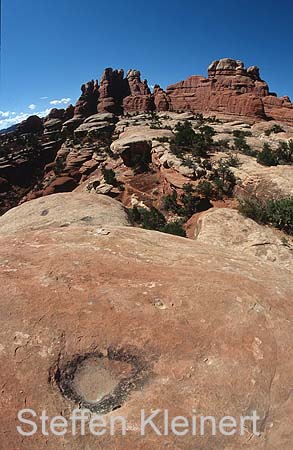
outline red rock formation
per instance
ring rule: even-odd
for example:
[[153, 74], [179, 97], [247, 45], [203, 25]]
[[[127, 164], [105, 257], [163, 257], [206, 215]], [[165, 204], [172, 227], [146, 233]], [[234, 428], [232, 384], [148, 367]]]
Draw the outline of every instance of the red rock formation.
[[170, 101], [166, 93], [159, 85], [155, 85], [154, 88], [154, 99], [155, 109], [158, 111], [169, 111]]
[[98, 86], [98, 80], [92, 80], [81, 86], [82, 95], [77, 102], [74, 111], [74, 116], [80, 116], [87, 117], [97, 112], [97, 104], [99, 95]]
[[111, 68], [106, 68], [101, 78], [100, 82], [99, 95], [98, 112], [110, 112], [116, 114], [122, 113], [121, 105], [123, 98], [127, 96], [128, 94], [127, 86], [124, 79], [124, 72], [122, 69], [118, 70], [114, 70]]
[[129, 89], [130, 93], [123, 101], [123, 110], [126, 112], [130, 112], [153, 111], [155, 108], [153, 98], [147, 83], [147, 80], [141, 81], [141, 75], [139, 71], [133, 69], [128, 71], [127, 76], [127, 82]]
[[274, 118], [276, 120], [283, 122], [293, 123], [293, 105], [290, 100], [287, 96], [279, 98], [270, 94], [269, 96], [263, 98], [263, 102], [266, 115], [268, 117]]
[[208, 112], [231, 114], [245, 116], [260, 117], [264, 118], [265, 114], [263, 104], [261, 98], [269, 93], [267, 84], [259, 78], [259, 73], [258, 68], [254, 66], [246, 70], [242, 62], [228, 59], [224, 59], [219, 61], [215, 61], [208, 67], [208, 79], [198, 76], [192, 76], [186, 80], [168, 87], [166, 92], [170, 100], [170, 109], [175, 111], [179, 110], [183, 111]]
[[258, 66], [252, 66], [246, 69], [241, 61], [225, 58], [211, 63], [208, 69], [208, 78], [200, 76], [192, 76], [181, 82], [168, 86], [166, 92], [155, 84], [154, 94], [151, 93], [146, 80], [142, 81], [139, 70], [129, 70], [125, 79], [123, 70], [114, 70], [108, 67], [103, 73], [99, 88], [97, 82], [92, 81], [82, 86], [82, 94], [75, 107], [75, 116], [87, 117], [97, 112], [110, 112], [117, 114], [132, 112], [156, 111], [187, 111], [205, 113], [226, 114], [257, 118], [265, 118], [270, 117], [274, 119], [291, 123], [293, 122], [293, 106], [288, 97], [278, 98], [269, 92], [268, 84], [260, 78]]

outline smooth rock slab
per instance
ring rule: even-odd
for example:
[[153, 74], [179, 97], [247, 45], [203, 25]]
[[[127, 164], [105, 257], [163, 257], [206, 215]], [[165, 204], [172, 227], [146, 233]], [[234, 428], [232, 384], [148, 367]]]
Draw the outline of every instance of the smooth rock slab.
[[[293, 441], [292, 418], [293, 328], [292, 277], [289, 271], [211, 246], [186, 239], [134, 228], [105, 226], [106, 233], [95, 233], [95, 227], [52, 228], [0, 236], [1, 286], [0, 315], [0, 352], [1, 420], [0, 441], [3, 449], [33, 450], [62, 448], [66, 450], [134, 450], [193, 449], [210, 450], [291, 450]], [[61, 393], [58, 383], [63, 370], [73, 358], [97, 351], [106, 356], [111, 348], [144, 362], [145, 372], [142, 382], [134, 385], [123, 399], [119, 409], [104, 415], [106, 420], [123, 415], [127, 422], [127, 436], [109, 436], [109, 431], [103, 436], [43, 436], [40, 432], [29, 438], [21, 437], [16, 430], [18, 409], [33, 408], [39, 415], [44, 408], [49, 417], [62, 414], [67, 419], [78, 404]], [[255, 410], [262, 418], [260, 425], [261, 437], [254, 437], [249, 426], [244, 435], [212, 436], [209, 428], [204, 436], [176, 436], [170, 432], [168, 436], [157, 436], [148, 427], [145, 438], [140, 435], [140, 409], [145, 409], [148, 415], [157, 408], [169, 410], [170, 418], [180, 414], [188, 418], [195, 408], [198, 415], [215, 415], [218, 419], [227, 414], [238, 418]], [[154, 422], [162, 430], [163, 418], [160, 414]]]
[[126, 226], [129, 224], [127, 214], [125, 208], [118, 202], [106, 196], [87, 192], [72, 192], [70, 193], [64, 193], [54, 194], [29, 201], [18, 207], [11, 209], [7, 213], [0, 217], [0, 234], [15, 232], [26, 230], [42, 229], [56, 227], [63, 227], [87, 225], [99, 226], [108, 225], [121, 225]]

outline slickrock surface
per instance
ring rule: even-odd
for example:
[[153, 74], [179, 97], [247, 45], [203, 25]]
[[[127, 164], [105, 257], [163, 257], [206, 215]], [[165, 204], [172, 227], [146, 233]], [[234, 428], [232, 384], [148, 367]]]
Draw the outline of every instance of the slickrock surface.
[[[64, 448], [69, 450], [108, 449], [154, 449], [215, 450], [219, 448], [246, 450], [292, 450], [292, 341], [293, 337], [292, 274], [288, 270], [244, 254], [230, 247], [226, 250], [217, 246], [130, 227], [111, 227], [105, 224], [103, 233], [98, 233], [95, 227], [48, 228], [14, 233], [0, 237], [1, 285], [0, 319], [1, 409], [1, 449], [31, 450]], [[44, 408], [48, 416], [62, 415], [69, 419], [72, 409], [78, 406], [71, 394], [79, 392], [79, 402], [84, 405], [107, 392], [124, 376], [131, 378], [128, 394], [119, 402], [119, 409], [106, 413], [105, 418], [121, 415], [127, 420], [128, 428], [126, 435], [93, 437], [88, 433], [84, 436], [42, 436], [39, 432], [30, 438], [21, 437], [16, 430], [18, 409], [33, 408], [39, 415]], [[157, 436], [148, 428], [144, 439], [140, 435], [140, 412], [143, 407], [149, 415], [156, 408], [167, 408], [171, 417], [178, 415], [189, 416], [195, 408], [198, 415], [235, 416], [250, 414], [255, 409], [261, 417], [259, 437], [254, 437], [248, 427], [244, 436], [211, 436], [211, 429], [203, 436]], [[65, 372], [71, 364], [77, 371], [70, 391], [66, 390]], [[131, 371], [125, 361], [134, 361], [136, 369]], [[161, 429], [162, 415], [155, 422]], [[96, 377], [104, 381], [97, 388]], [[118, 408], [114, 395], [113, 405]], [[63, 396], [64, 388], [69, 397]]]
[[30, 230], [57, 227], [85, 226], [90, 225], [100, 227], [103, 225], [126, 226], [129, 224], [127, 214], [123, 206], [118, 202], [106, 196], [94, 193], [84, 192], [81, 193], [74, 192], [70, 193], [65, 193], [55, 194], [30, 201], [10, 210], [0, 218], [0, 234], [11, 233], [23, 230]]

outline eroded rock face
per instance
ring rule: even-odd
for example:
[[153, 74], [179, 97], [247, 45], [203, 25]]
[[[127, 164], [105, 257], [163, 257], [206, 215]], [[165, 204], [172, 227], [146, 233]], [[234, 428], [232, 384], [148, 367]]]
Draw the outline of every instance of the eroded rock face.
[[257, 66], [245, 70], [243, 62], [232, 60], [227, 58], [218, 61], [214, 61], [208, 68], [208, 79], [197, 76], [193, 76], [182, 82], [167, 87], [167, 94], [170, 99], [172, 110], [187, 110], [202, 112], [212, 111], [220, 113], [232, 114], [240, 116], [265, 117], [264, 107], [261, 98], [269, 94], [267, 83], [260, 80]]
[[133, 69], [128, 71], [127, 76], [127, 82], [129, 87], [130, 95], [123, 99], [123, 108], [124, 112], [132, 112], [151, 111], [155, 109], [153, 98], [147, 83], [147, 80], [141, 81], [141, 75], [139, 71]]
[[121, 114], [122, 110], [121, 106], [122, 100], [128, 93], [128, 88], [126, 83], [124, 79], [124, 72], [122, 69], [118, 70], [114, 70], [111, 68], [106, 68], [101, 78], [100, 82], [99, 95], [98, 112], [108, 112], [117, 114]]
[[99, 88], [97, 80], [91, 80], [81, 86], [82, 95], [76, 103], [74, 111], [74, 115], [77, 116], [87, 117], [93, 114], [97, 113], [97, 104], [99, 96]]
[[97, 112], [111, 112], [116, 114], [152, 111], [190, 111], [194, 112], [222, 114], [247, 117], [259, 119], [268, 118], [293, 123], [293, 105], [287, 97], [279, 98], [269, 92], [268, 84], [261, 79], [258, 66], [245, 67], [242, 61], [224, 58], [213, 62], [208, 66], [208, 78], [201, 76], [192, 76], [183, 81], [167, 87], [166, 91], [155, 85], [153, 94], [151, 93], [146, 80], [142, 81], [140, 71], [133, 69], [129, 70], [125, 79], [123, 70], [114, 70], [108, 67], [103, 73], [99, 88], [97, 82], [92, 81], [82, 86], [82, 94], [75, 108], [75, 115], [86, 117]]
[[[1, 279], [0, 326], [1, 400], [1, 445], [6, 448], [57, 450], [61, 444], [65, 450], [79, 450], [83, 448], [154, 450], [184, 448], [185, 450], [226, 448], [244, 450], [292, 450], [292, 425], [291, 377], [293, 368], [292, 347], [292, 275], [286, 268], [280, 269], [269, 263], [258, 262], [234, 251], [155, 232], [125, 227], [113, 227], [106, 225], [103, 233], [97, 233], [96, 227], [43, 228], [35, 231], [21, 231], [0, 237]], [[25, 438], [16, 432], [17, 412], [23, 408], [33, 408], [39, 416], [44, 408], [49, 417], [62, 414], [66, 419], [79, 404], [102, 413], [106, 419], [117, 416], [124, 416], [128, 424], [126, 436], [122, 436], [118, 426], [116, 435], [92, 436], [87, 431], [85, 436], [44, 436], [38, 431], [33, 437]], [[145, 438], [140, 435], [140, 416], [142, 408], [149, 414], [157, 408], [168, 409], [170, 417], [181, 415], [189, 418], [195, 408], [198, 415], [214, 415], [218, 420], [227, 414], [237, 417], [257, 411], [262, 418], [259, 424], [260, 437], [253, 436], [249, 427], [242, 437], [237, 433], [232, 436], [212, 435], [209, 426], [204, 436], [187, 434], [179, 437], [170, 432], [168, 436], [157, 436], [148, 427]], [[162, 430], [162, 413], [154, 421]]]

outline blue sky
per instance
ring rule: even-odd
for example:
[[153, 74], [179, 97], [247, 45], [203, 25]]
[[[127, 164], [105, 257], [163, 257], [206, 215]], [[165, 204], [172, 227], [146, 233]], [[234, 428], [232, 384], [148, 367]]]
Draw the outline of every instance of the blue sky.
[[0, 106], [0, 129], [32, 113], [44, 113], [54, 106], [65, 106], [70, 102], [74, 103], [80, 94], [80, 84], [93, 78], [99, 78], [105, 67], [138, 68], [151, 85], [157, 83], [164, 87], [193, 74], [206, 75], [207, 67], [212, 60], [227, 57], [244, 60], [245, 65], [259, 65], [262, 76], [269, 84], [271, 89], [281, 95], [289, 95], [293, 100], [293, 60], [292, 56], [293, 36], [293, 4], [291, 0], [279, 1], [271, 0], [239, 3], [234, 1], [161, 0], [142, 2], [137, 1], [63, 0], [2, 0], [2, 52]]

